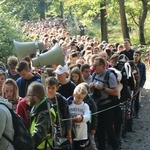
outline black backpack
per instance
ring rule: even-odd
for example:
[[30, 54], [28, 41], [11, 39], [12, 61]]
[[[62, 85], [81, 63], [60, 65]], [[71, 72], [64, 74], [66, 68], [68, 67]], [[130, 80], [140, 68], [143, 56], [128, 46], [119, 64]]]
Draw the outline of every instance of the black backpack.
[[[114, 70], [110, 70], [108, 69], [106, 73], [103, 81], [95, 78], [96, 74], [96, 72], [93, 73], [92, 78], [92, 83], [94, 79], [98, 81], [100, 81], [104, 83], [104, 87], [106, 85], [108, 85], [109, 88], [109, 77], [112, 72], [115, 76], [117, 80], [117, 75], [115, 71]], [[97, 90], [94, 86], [93, 91], [93, 92], [90, 96], [95, 100], [93, 101], [98, 102], [101, 96], [101, 91]], [[112, 100], [118, 100], [117, 96], [109, 95], [109, 98]]]
[[22, 117], [21, 117], [6, 105], [2, 103], [0, 103], [1, 104], [5, 105], [8, 109], [10, 112], [12, 116], [12, 118], [14, 130], [15, 134], [14, 132], [14, 139], [13, 141], [3, 133], [3, 135], [1, 135], [13, 145], [15, 150], [32, 150], [32, 144], [31, 135], [28, 127]]

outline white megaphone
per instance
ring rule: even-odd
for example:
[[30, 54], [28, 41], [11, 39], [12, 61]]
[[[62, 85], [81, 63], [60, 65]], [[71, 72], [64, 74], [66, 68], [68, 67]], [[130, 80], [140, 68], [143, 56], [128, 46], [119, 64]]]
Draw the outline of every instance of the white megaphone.
[[43, 50], [44, 48], [44, 43], [42, 42], [19, 42], [14, 40], [14, 45], [16, 50], [16, 54], [18, 58], [18, 59], [22, 59], [23, 57], [27, 57], [26, 56], [31, 54], [34, 53], [36, 54], [38, 48], [38, 50]]
[[46, 65], [51, 65], [56, 64], [60, 65], [59, 64], [63, 66], [65, 65], [64, 56], [60, 47], [58, 43], [56, 43], [54, 47], [50, 50], [42, 54], [41, 54], [35, 58], [32, 59], [32, 63], [33, 67], [42, 67]]

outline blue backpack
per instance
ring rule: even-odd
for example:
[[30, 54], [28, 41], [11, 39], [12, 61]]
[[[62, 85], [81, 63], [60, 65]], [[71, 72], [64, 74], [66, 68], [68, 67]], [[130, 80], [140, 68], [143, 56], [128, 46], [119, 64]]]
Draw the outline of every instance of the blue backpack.
[[16, 113], [6, 105], [2, 103], [0, 103], [1, 104], [5, 105], [8, 109], [10, 112], [12, 116], [13, 125], [15, 133], [14, 135], [14, 139], [13, 141], [3, 133], [3, 135], [1, 135], [13, 145], [15, 150], [32, 150], [32, 144], [31, 135], [28, 127], [23, 119], [24, 118], [22, 118]]

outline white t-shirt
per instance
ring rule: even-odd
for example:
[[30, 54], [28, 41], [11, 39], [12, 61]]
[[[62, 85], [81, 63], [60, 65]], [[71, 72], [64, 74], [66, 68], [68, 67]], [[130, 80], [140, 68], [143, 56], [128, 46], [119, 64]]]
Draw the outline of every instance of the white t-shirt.
[[69, 110], [72, 118], [76, 117], [78, 115], [82, 115], [83, 117], [83, 121], [79, 123], [77, 123], [77, 122], [73, 124], [73, 130], [75, 137], [73, 140], [77, 141], [81, 140], [88, 139], [88, 135], [87, 122], [89, 121], [90, 117], [90, 112], [88, 104], [87, 104], [83, 102], [80, 104], [79, 105], [75, 104], [74, 103], [73, 101], [72, 104], [69, 105]]

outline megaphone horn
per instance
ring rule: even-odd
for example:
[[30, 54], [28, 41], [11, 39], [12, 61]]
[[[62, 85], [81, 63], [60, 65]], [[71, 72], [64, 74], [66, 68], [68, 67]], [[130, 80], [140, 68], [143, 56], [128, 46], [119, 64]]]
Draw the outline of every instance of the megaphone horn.
[[18, 59], [22, 59], [24, 57], [33, 53], [37, 54], [36, 53], [37, 49], [37, 46], [39, 50], [43, 50], [44, 48], [44, 43], [42, 42], [19, 42], [14, 40], [14, 44], [16, 51], [16, 52]]
[[57, 42], [54, 47], [50, 50], [42, 54], [41, 54], [35, 58], [32, 59], [32, 65], [35, 67], [42, 67], [46, 65], [50, 65], [57, 64], [64, 66], [65, 64], [64, 60], [64, 56], [60, 47]]

